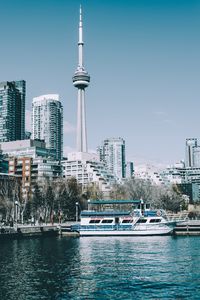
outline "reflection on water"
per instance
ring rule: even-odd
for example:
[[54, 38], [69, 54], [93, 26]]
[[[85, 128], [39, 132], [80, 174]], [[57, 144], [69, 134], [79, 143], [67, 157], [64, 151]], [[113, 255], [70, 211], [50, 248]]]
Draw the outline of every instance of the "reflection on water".
[[31, 299], [190, 299], [200, 299], [200, 257], [199, 253], [200, 243], [200, 237], [173, 238], [169, 237], [95, 237], [69, 238], [51, 238], [16, 240], [0, 242], [0, 299], [4, 300], [23, 299], [27, 300]]

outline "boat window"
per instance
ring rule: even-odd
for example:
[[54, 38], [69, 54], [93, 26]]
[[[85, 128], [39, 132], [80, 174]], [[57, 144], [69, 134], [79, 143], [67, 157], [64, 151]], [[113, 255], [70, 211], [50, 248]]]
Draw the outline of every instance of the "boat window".
[[149, 223], [157, 223], [161, 222], [161, 219], [150, 219]]
[[134, 221], [130, 219], [131, 220], [126, 219], [128, 220], [123, 220], [122, 223], [132, 223]]
[[146, 223], [147, 221], [147, 219], [140, 219], [136, 222], [139, 223]]
[[90, 220], [89, 223], [91, 224], [95, 224], [100, 223], [100, 220]]
[[112, 223], [114, 221], [111, 219], [104, 219], [104, 221], [103, 219], [101, 223]]

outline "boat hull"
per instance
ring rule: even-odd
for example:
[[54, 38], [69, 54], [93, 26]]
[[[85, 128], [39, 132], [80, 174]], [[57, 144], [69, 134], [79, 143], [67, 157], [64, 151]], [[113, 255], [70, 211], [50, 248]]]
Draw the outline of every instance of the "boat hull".
[[172, 233], [173, 229], [171, 228], [164, 228], [166, 229], [143, 230], [80, 230], [79, 232], [80, 236], [147, 236], [164, 235], [168, 235]]

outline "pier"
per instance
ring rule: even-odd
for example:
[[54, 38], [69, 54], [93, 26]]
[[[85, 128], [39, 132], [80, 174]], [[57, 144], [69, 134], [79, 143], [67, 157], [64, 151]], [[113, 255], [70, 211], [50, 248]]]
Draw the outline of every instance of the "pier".
[[177, 225], [174, 229], [173, 233], [177, 236], [200, 236], [200, 220], [189, 220], [189, 221], [178, 224]]
[[[13, 238], [18, 238], [37, 237], [54, 236], [59, 235], [65, 237], [78, 237], [80, 236], [78, 232], [71, 230], [77, 222], [67, 222], [67, 223], [51, 225], [52, 224], [38, 225], [20, 225], [12, 227], [8, 226], [4, 226], [0, 227], [0, 239]], [[176, 236], [200, 236], [200, 220], [190, 220], [188, 221], [179, 223], [174, 229], [172, 234]]]
[[57, 224], [57, 223], [53, 225], [51, 224], [37, 225], [30, 225], [32, 224], [24, 225], [19, 225], [19, 224], [12, 227], [10, 226], [4, 226], [0, 227], [0, 239], [13, 238], [18, 238], [35, 237], [54, 236], [58, 235], [62, 236], [75, 237], [79, 237], [79, 233], [75, 231], [72, 231], [72, 226], [78, 222], [67, 222], [62, 224]]
[[58, 225], [52, 225], [46, 224], [48, 225], [18, 225], [13, 227], [7, 226], [2, 226], [0, 229], [0, 239], [13, 238], [19, 238], [43, 236], [57, 235], [59, 234], [59, 230], [57, 226]]

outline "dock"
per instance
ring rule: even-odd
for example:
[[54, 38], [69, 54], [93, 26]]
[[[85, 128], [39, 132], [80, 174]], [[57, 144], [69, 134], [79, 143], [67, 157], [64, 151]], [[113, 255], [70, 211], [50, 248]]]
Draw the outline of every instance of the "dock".
[[68, 223], [64, 223], [60, 225], [60, 229], [59, 232], [61, 236], [75, 237], [79, 237], [81, 235], [78, 232], [73, 230], [72, 228], [79, 223], [75, 222], [66, 222]]
[[35, 237], [56, 236], [56, 235], [72, 237], [79, 237], [79, 233], [75, 231], [72, 230], [72, 226], [78, 223], [72, 222], [66, 222], [68, 223], [58, 224], [53, 224], [55, 225], [50, 224], [34, 225], [29, 224], [27, 225], [15, 224], [13, 227], [9, 226], [4, 226], [0, 227], [0, 239], [19, 238]]
[[200, 220], [188, 220], [190, 221], [183, 222], [179, 224], [174, 228], [174, 232], [173, 232], [175, 236], [200, 236]]
[[59, 234], [59, 231], [57, 226], [51, 225], [47, 224], [49, 225], [44, 224], [46, 225], [18, 225], [13, 227], [5, 226], [0, 228], [0, 239], [19, 238], [33, 237], [46, 236], [54, 236]]
[[[19, 225], [12, 227], [8, 226], [0, 227], [0, 240], [2, 239], [17, 238], [15, 239], [21, 238], [36, 237], [55, 236], [59, 235], [65, 237], [78, 237], [81, 235], [73, 228], [76, 228], [77, 222], [66, 222], [66, 223], [50, 225], [51, 224], [37, 225]], [[200, 236], [200, 220], [191, 220], [185, 221], [180, 223], [174, 228], [173, 233], [174, 236]]]

